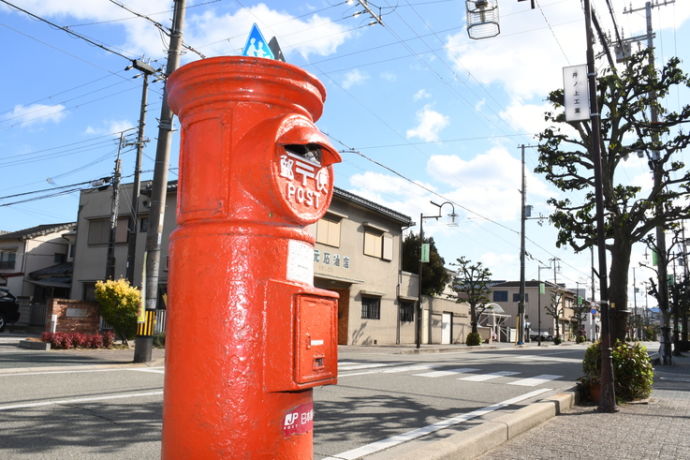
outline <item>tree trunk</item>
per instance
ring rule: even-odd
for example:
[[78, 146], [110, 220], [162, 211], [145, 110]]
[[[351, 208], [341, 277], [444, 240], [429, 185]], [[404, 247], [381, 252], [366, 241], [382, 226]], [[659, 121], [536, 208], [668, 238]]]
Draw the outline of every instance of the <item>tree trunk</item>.
[[470, 305], [471, 327], [471, 332], [474, 333], [478, 333], [477, 319], [476, 310], [476, 305]]
[[608, 295], [610, 308], [609, 313], [610, 322], [611, 342], [612, 346], [617, 340], [625, 341], [628, 316], [630, 312], [627, 308], [628, 296], [627, 292], [628, 278], [628, 272], [630, 263], [631, 245], [625, 236], [615, 236], [614, 243], [611, 253], [611, 265], [609, 273], [610, 282]]

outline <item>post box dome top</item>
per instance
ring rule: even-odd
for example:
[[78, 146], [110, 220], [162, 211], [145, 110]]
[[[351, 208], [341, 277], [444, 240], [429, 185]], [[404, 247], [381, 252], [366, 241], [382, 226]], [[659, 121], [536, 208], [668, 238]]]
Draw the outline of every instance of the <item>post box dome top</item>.
[[222, 56], [194, 61], [179, 68], [169, 77], [167, 83], [168, 101], [173, 111], [179, 115], [181, 111], [192, 110], [199, 105], [220, 102], [256, 102], [286, 106], [291, 110], [297, 109], [315, 121], [321, 116], [326, 95], [325, 87], [317, 78], [310, 73], [296, 66], [279, 61], [253, 57], [237, 56]]

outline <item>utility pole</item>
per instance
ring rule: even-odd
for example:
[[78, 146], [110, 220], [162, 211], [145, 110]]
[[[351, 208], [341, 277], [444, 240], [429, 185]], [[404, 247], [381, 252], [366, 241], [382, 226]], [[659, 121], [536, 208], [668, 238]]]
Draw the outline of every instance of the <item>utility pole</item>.
[[544, 266], [538, 265], [538, 346], [541, 346], [542, 341], [541, 326], [541, 309], [542, 311], [541, 299], [542, 295], [546, 292], [544, 286], [541, 281], [541, 269], [550, 269], [550, 266]]
[[[688, 249], [687, 245], [688, 241], [685, 235], [685, 221], [682, 224], [682, 231], [681, 235], [682, 239], [682, 253], [684, 272], [684, 279], [685, 283], [688, 283], [690, 278], [690, 268], [688, 265]], [[683, 317], [683, 323], [681, 340], [687, 348], [688, 344], [688, 311], [686, 308]]]
[[518, 316], [518, 339], [517, 344], [520, 345], [524, 344], [525, 315], [524, 310], [525, 284], [525, 232], [526, 210], [526, 190], [525, 167], [525, 146], [523, 143], [521, 146], [521, 223], [520, 250], [520, 282], [519, 293]]
[[[548, 260], [553, 264], [553, 272], [554, 286], [556, 290], [558, 290], [557, 277], [557, 272], [559, 269], [558, 263], [561, 259], [554, 257]], [[556, 322], [555, 326], [556, 328], [556, 335], [560, 337], [560, 328], [558, 316], [558, 305], [554, 305], [555, 320]], [[561, 296], [561, 301], [563, 300]]]
[[[664, 211], [664, 203], [660, 201], [655, 205], [655, 211], [658, 222], [656, 229], [656, 243], [659, 263], [657, 271], [658, 283], [659, 307], [662, 311], [660, 328], [662, 332], [661, 345], [661, 358], [664, 365], [672, 365], [671, 350], [671, 343], [669, 317], [669, 298], [667, 276], [667, 269], [668, 259], [663, 221]], [[645, 7], [635, 9], [631, 7], [624, 10], [624, 14], [629, 14], [638, 11], [644, 10], [646, 15], [646, 32], [647, 48], [649, 52], [649, 71], [655, 74], [655, 58], [653, 41], [654, 35], [652, 24], [652, 7], [659, 7], [674, 3], [676, 0], [666, 0], [662, 3], [658, 0], [653, 5], [651, 1], [645, 2]], [[653, 171], [654, 189], [660, 189], [663, 179], [663, 174], [661, 158], [658, 150], [653, 150], [648, 164]], [[650, 115], [652, 127], [658, 123], [658, 110], [656, 104], [650, 104]], [[659, 145], [659, 132], [652, 132], [652, 139], [653, 145]], [[656, 91], [652, 89], [649, 94], [651, 100], [656, 102]]]
[[119, 203], [120, 169], [121, 164], [120, 155], [124, 140], [124, 132], [121, 132], [119, 140], [113, 175], [112, 186], [112, 193], [109, 235], [106, 260], [105, 280], [114, 280], [115, 276], [115, 265], [116, 261], [114, 252], [118, 219]]
[[637, 312], [637, 292], [638, 290], [636, 284], [636, 271], [634, 266], [633, 269], [633, 284], [634, 306], [634, 310], [633, 334], [635, 336], [636, 340], [640, 340], [641, 337], [639, 325], [639, 320]]
[[141, 168], [144, 142], [144, 134], [148, 87], [148, 79], [149, 75], [156, 73], [156, 69], [140, 60], [133, 60], [132, 65], [125, 69], [134, 68], [142, 72], [143, 79], [138, 129], [136, 145], [136, 157], [134, 175], [134, 180], [132, 188], [132, 195], [131, 214], [128, 225], [128, 249], [126, 269], [126, 276], [130, 284], [134, 285], [135, 262], [137, 233], [139, 208], [139, 200], [141, 188], [140, 182]]
[[611, 353], [608, 294], [608, 287], [606, 253], [605, 214], [602, 180], [603, 176], [601, 146], [601, 123], [597, 93], [596, 70], [594, 60], [592, 24], [592, 10], [590, 0], [584, 0], [587, 48], [586, 54], [589, 91], [591, 133], [589, 147], [594, 169], [595, 197], [597, 216], [597, 239], [600, 286], [602, 332], [601, 333], [601, 379], [602, 393], [598, 408], [601, 412], [616, 412], [613, 367]]
[[[147, 315], [154, 315], [157, 306], [160, 263], [160, 248], [161, 244], [167, 195], [168, 169], [172, 137], [172, 120], [173, 114], [168, 104], [167, 97], [167, 84], [164, 89], [159, 122], [159, 128], [152, 188], [151, 207], [146, 242], [146, 291], [145, 308]], [[178, 67], [180, 50], [182, 43], [182, 35], [185, 7], [185, 0], [175, 0], [169, 48], [165, 76], [169, 76]], [[135, 344], [134, 362], [139, 363], [150, 361], [152, 356], [153, 336], [138, 335]]]

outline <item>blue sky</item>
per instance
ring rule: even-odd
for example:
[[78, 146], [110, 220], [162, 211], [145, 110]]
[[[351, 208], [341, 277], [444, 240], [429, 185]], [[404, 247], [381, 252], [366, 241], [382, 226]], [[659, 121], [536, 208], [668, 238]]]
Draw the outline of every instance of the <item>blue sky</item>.
[[[328, 94], [324, 114], [317, 124], [341, 150], [354, 149], [360, 153], [343, 153], [343, 163], [336, 167], [336, 185], [404, 213], [419, 221], [420, 212], [431, 216], [438, 211], [430, 202], [452, 201], [458, 214], [457, 227], [426, 219], [424, 232], [433, 235], [447, 263], [464, 256], [487, 264], [497, 279], [519, 278], [520, 144], [535, 145], [534, 134], [542, 130], [546, 94], [562, 85], [562, 67], [585, 63], [584, 20], [580, 2], [567, 0], [537, 0], [538, 9], [530, 10], [529, 1], [499, 0], [501, 34], [489, 40], [469, 40], [466, 30], [464, 0], [380, 0], [368, 3], [384, 23], [371, 25], [372, 19], [355, 1], [315, 0], [305, 2], [279, 1], [188, 0], [183, 41], [206, 56], [240, 54], [252, 24], [257, 23], [266, 37], [277, 37], [289, 62], [309, 70], [325, 84]], [[78, 191], [42, 200], [6, 205], [35, 195], [5, 198], [9, 195], [91, 181], [111, 174], [117, 146], [117, 132], [137, 125], [141, 84], [126, 59], [86, 43], [0, 3], [0, 39], [4, 44], [5, 60], [0, 107], [0, 172], [0, 230], [15, 230], [35, 225], [77, 220]], [[87, 37], [127, 57], [149, 60], [154, 66], [164, 66], [166, 39], [150, 21], [139, 19], [110, 0], [14, 0], [14, 4]], [[558, 280], [571, 287], [589, 280], [590, 253], [575, 255], [567, 248], [555, 248], [555, 231], [547, 224], [527, 221], [527, 250], [534, 258], [527, 261], [527, 279], [537, 278], [537, 265], [554, 257], [561, 258]], [[680, 0], [653, 11], [658, 63], [676, 55], [688, 63], [690, 35], [690, 1]], [[528, 204], [534, 205], [533, 215], [550, 213], [545, 201], [558, 193], [532, 171], [536, 165], [536, 150], [526, 148]], [[162, 89], [161, 81], [150, 86], [144, 167], [151, 178]], [[124, 0], [118, 2], [168, 27], [172, 13], [171, 0]], [[645, 32], [644, 12], [622, 14], [629, 1], [611, 0], [618, 24], [628, 38]], [[628, 181], [648, 186], [652, 181], [645, 161], [631, 158], [621, 172]], [[605, 29], [614, 30], [605, 0], [592, 0]], [[129, 147], [123, 151], [123, 176], [132, 175], [134, 152]], [[667, 101], [672, 109], [688, 102], [688, 92], [673, 92]], [[170, 178], [175, 180], [178, 138], [174, 139]], [[637, 248], [631, 266], [642, 260], [644, 248]], [[646, 270], [637, 268], [637, 281], [651, 276]], [[198, 59], [193, 52], [184, 53], [182, 63]], [[554, 276], [546, 270], [541, 278]], [[640, 0], [632, 8], [644, 7]]]

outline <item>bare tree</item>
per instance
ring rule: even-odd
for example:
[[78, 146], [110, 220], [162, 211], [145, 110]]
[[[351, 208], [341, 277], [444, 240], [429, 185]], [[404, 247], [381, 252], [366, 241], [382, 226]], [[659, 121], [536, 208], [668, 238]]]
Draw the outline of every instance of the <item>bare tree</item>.
[[458, 267], [453, 287], [458, 296], [458, 302], [467, 302], [470, 307], [470, 317], [472, 333], [477, 333], [478, 318], [485, 309], [489, 299], [489, 290], [488, 285], [492, 275], [490, 270], [483, 266], [482, 262], [473, 263], [468, 259], [463, 256], [457, 260], [456, 264]]

